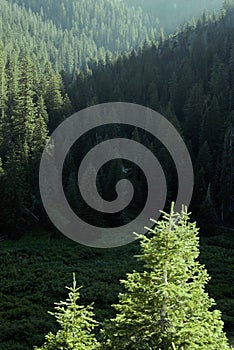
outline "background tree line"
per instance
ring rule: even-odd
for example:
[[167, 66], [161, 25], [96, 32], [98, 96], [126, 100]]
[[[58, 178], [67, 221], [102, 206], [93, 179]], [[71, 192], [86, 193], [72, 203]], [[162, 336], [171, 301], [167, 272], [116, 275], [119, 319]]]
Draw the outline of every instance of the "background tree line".
[[[234, 89], [234, 70], [233, 25], [234, 13], [232, 3], [226, 2], [225, 6], [219, 17], [205, 15], [197, 22], [196, 26], [186, 26], [182, 32], [168, 40], [160, 41], [151, 45], [146, 44], [137, 51], [133, 51], [128, 55], [124, 55], [105, 65], [101, 63], [90, 65], [88, 73], [81, 72], [68, 88], [72, 103], [76, 110], [89, 105], [94, 101], [101, 103], [112, 101], [125, 101], [144, 105], [160, 112], [170, 120], [182, 135], [188, 147], [193, 161], [195, 173], [195, 186], [193, 199], [191, 207], [203, 231], [210, 233], [215, 232], [215, 223], [233, 225], [234, 195], [233, 147]], [[165, 169], [170, 171], [173, 167], [168, 156], [160, 145], [148, 135], [144, 135], [141, 131], [127, 132], [135, 139], [146, 144], [164, 163]], [[175, 181], [169, 176], [168, 182], [172, 185], [171, 191], [173, 195], [175, 188]], [[141, 189], [145, 191], [144, 184]]]
[[97, 3], [95, 0], [68, 1], [60, 2], [54, 0], [46, 2], [44, 1], [19, 1], [1, 0], [0, 4], [1, 8], [0, 15], [0, 19], [2, 27], [0, 34], [0, 39], [5, 52], [10, 53], [24, 51], [36, 61], [39, 68], [45, 60], [49, 60], [57, 71], [64, 69], [70, 73], [86, 65], [86, 62], [92, 59], [96, 61], [101, 60], [105, 61], [106, 52], [116, 54], [121, 52], [130, 50], [141, 45], [145, 38], [152, 39], [156, 37], [159, 30], [157, 21], [150, 17], [139, 8], [131, 8], [123, 3], [119, 3], [113, 0], [102, 0]]
[[156, 0], [158, 1], [150, 0], [145, 1], [143, 0], [122, 0], [126, 3], [135, 7], [141, 7], [145, 13], [149, 13], [153, 16], [158, 18], [160, 25], [160, 27], [165, 29], [165, 33], [169, 34], [174, 32], [177, 27], [187, 22], [191, 18], [195, 19], [201, 16], [204, 10], [211, 12], [221, 9], [223, 2], [222, 0], [197, 0], [196, 2], [192, 2], [184, 0], [169, 0], [166, 2], [162, 0]]
[[[146, 40], [142, 48], [113, 58], [107, 51], [105, 61], [90, 60], [83, 70], [72, 74], [63, 70], [59, 73], [46, 58], [39, 64], [35, 56], [29, 57], [27, 50], [13, 53], [6, 48], [2, 51], [0, 59], [0, 97], [1, 117], [0, 121], [1, 189], [2, 199], [1, 222], [2, 230], [16, 235], [33, 220], [39, 219], [43, 224], [45, 219], [40, 201], [37, 172], [41, 153], [48, 135], [70, 114], [93, 104], [111, 101], [126, 101], [148, 106], [160, 112], [174, 124], [183, 137], [190, 151], [195, 171], [195, 188], [191, 208], [202, 230], [208, 234], [215, 233], [217, 223], [233, 226], [233, 124], [234, 92], [233, 1], [226, 1], [220, 15], [203, 16], [195, 25], [186, 25], [183, 31], [165, 41], [161, 36], [157, 42], [149, 44]], [[143, 174], [131, 164], [122, 161], [112, 162], [98, 176], [98, 187], [104, 198], [111, 200], [115, 195], [114, 189], [116, 181], [123, 176], [123, 169], [131, 169], [127, 175], [138, 190], [128, 213], [124, 212], [118, 217], [92, 214], [83, 203], [76, 185], [77, 166], [83, 154], [99, 142], [109, 137], [126, 136], [142, 142], [153, 151], [162, 163], [166, 174], [169, 190], [168, 203], [174, 199], [177, 185], [174, 165], [167, 153], [158, 142], [136, 129], [118, 128], [95, 132], [80, 140], [80, 145], [75, 145], [66, 165], [64, 182], [69, 200], [75, 210], [78, 206], [88, 221], [94, 218], [104, 225], [129, 221], [141, 209], [147, 185]], [[19, 18], [27, 10], [19, 8]], [[7, 4], [12, 8], [17, 9], [16, 5]]]
[[[212, 10], [207, 2], [201, 1], [197, 2], [189, 1], [189, 11], [184, 12], [184, 18], [178, 17], [178, 10], [171, 5], [164, 9], [160, 1], [155, 2], [152, 10], [152, 6], [148, 8], [144, 5], [143, 7], [135, 6], [127, 1], [107, 0], [82, 0], [78, 1], [70, 0], [59, 1], [53, 0], [46, 1], [10, 0], [0, 0], [0, 24], [1, 22], [0, 41], [4, 50], [9, 53], [24, 51], [37, 63], [39, 69], [45, 60], [49, 60], [57, 71], [64, 69], [69, 73], [86, 66], [86, 62], [91, 59], [96, 61], [100, 60], [105, 61], [106, 53], [114, 55], [137, 48], [146, 40], [156, 40], [162, 33], [162, 27], [167, 34], [174, 32], [175, 28], [186, 20], [190, 20], [193, 15], [206, 9]], [[212, 9], [218, 10], [221, 6], [221, 0], [216, 0], [212, 5]]]

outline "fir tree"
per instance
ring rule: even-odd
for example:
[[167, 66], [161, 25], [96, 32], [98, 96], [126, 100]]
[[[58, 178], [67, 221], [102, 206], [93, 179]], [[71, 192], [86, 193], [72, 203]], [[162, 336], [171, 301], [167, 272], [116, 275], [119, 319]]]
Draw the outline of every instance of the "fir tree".
[[79, 215], [79, 211], [81, 206], [81, 201], [79, 201], [79, 194], [77, 186], [77, 182], [76, 178], [75, 173], [71, 172], [69, 176], [67, 185], [66, 190], [66, 196], [69, 203], [74, 211]]
[[79, 288], [76, 287], [75, 275], [73, 274], [73, 287], [65, 287], [70, 291], [67, 300], [56, 303], [55, 312], [48, 312], [55, 317], [60, 326], [60, 328], [55, 335], [50, 332], [46, 337], [44, 344], [40, 348], [34, 347], [35, 350], [55, 350], [59, 349], [68, 350], [95, 350], [99, 348], [99, 344], [94, 336], [91, 332], [97, 326], [97, 322], [93, 318], [94, 315], [92, 309], [93, 309], [91, 305], [86, 307], [77, 305], [77, 301], [80, 297]]
[[127, 280], [122, 281], [127, 291], [119, 295], [119, 304], [115, 305], [117, 316], [109, 322], [103, 331], [104, 349], [119, 350], [129, 349], [148, 350], [159, 349], [164, 350], [176, 348], [187, 350], [228, 349], [228, 344], [223, 328], [220, 312], [210, 308], [215, 304], [205, 291], [205, 286], [209, 279], [206, 269], [197, 261], [199, 254], [198, 230], [195, 223], [190, 223], [188, 211], [183, 209], [181, 214], [173, 213], [173, 205], [170, 214], [163, 213], [163, 220], [157, 222], [152, 220], [156, 225], [154, 229], [149, 229], [150, 235], [138, 235], [141, 240], [142, 254], [137, 258], [145, 262], [145, 271], [128, 274]]
[[22, 229], [25, 224], [24, 217], [23, 217], [27, 193], [25, 183], [25, 171], [22, 165], [23, 163], [22, 157], [24, 153], [21, 148], [17, 148], [10, 150], [4, 168], [4, 172], [2, 180], [2, 185], [3, 187], [1, 199], [3, 204], [1, 210], [2, 223], [10, 238], [14, 238], [18, 237], [19, 238], [22, 233]]
[[0, 118], [4, 117], [4, 116], [6, 109], [7, 94], [6, 79], [5, 65], [5, 61], [2, 56], [1, 58], [0, 56]]
[[221, 168], [221, 173], [219, 178], [220, 182], [220, 207], [221, 219], [223, 223], [227, 217], [228, 218], [233, 221], [234, 206], [233, 204], [234, 182], [234, 113], [232, 116], [233, 122], [231, 122], [227, 129], [224, 140], [222, 159]]
[[48, 127], [50, 132], [54, 131], [54, 130], [63, 120], [63, 108], [64, 104], [63, 103], [63, 99], [61, 91], [61, 80], [59, 76], [54, 73], [52, 73], [52, 75], [49, 80], [47, 87], [47, 90], [45, 96], [45, 102], [47, 109], [49, 117]]
[[217, 216], [213, 201], [211, 194], [210, 183], [207, 190], [206, 196], [202, 204], [198, 213], [198, 223], [201, 229], [202, 233], [203, 233], [207, 235], [212, 235], [216, 234], [217, 230]]

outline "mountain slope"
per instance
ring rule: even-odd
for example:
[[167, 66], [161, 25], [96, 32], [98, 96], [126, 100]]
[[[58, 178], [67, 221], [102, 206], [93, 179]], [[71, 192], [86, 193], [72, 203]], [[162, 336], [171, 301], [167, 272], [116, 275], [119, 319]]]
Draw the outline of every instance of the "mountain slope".
[[[123, 101], [136, 103], [150, 107], [162, 113], [175, 124], [185, 139], [191, 154], [194, 165], [195, 175], [195, 187], [193, 200], [191, 208], [200, 224], [203, 232], [210, 233], [215, 232], [215, 222], [233, 225], [233, 197], [234, 193], [233, 184], [233, 166], [234, 162], [233, 151], [234, 82], [234, 1], [225, 15], [225, 9], [218, 19], [204, 17], [198, 21], [196, 27], [188, 27], [181, 33], [164, 42], [138, 50], [138, 53], [133, 52], [127, 57], [118, 58], [117, 63], [109, 64], [104, 68], [100, 65], [93, 69], [93, 75], [88, 77], [85, 85], [83, 76], [78, 77], [71, 91], [71, 97], [76, 109], [83, 108], [94, 100], [100, 103], [111, 101]], [[88, 85], [88, 91], [84, 87]], [[156, 146], [152, 145], [151, 149]]]
[[12, 1], [0, 0], [0, 19], [2, 27], [0, 34], [0, 39], [4, 44], [9, 43], [7, 46], [9, 53], [20, 50], [27, 51], [30, 55], [35, 54], [39, 59], [44, 57], [53, 63], [54, 67], [58, 70], [64, 69], [70, 72], [85, 64], [89, 59], [105, 61], [106, 51], [116, 53], [130, 50], [139, 46], [146, 40], [153, 39], [157, 37], [158, 30], [157, 21], [152, 19], [139, 8], [135, 9], [130, 8], [125, 4], [117, 2], [113, 0], [101, 0], [97, 2], [93, 0], [70, 1], [58, 2], [57, 0], [43, 1]]
[[166, 0], [168, 1], [160, 0], [122, 0], [126, 3], [131, 6], [137, 7], [141, 7], [145, 12], [150, 14], [154, 17], [158, 18], [160, 26], [164, 28], [166, 33], [170, 33], [175, 31], [176, 27], [181, 25], [188, 21], [190, 21], [193, 17], [196, 18], [200, 17], [204, 11], [211, 13], [215, 10], [215, 12], [220, 10], [222, 6], [223, 0], [199, 0], [195, 1], [191, 0]]

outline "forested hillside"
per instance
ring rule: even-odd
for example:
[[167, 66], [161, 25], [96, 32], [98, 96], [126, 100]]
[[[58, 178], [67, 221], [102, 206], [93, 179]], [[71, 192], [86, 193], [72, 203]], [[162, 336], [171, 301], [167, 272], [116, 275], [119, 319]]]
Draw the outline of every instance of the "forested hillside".
[[[83, 73], [77, 77], [70, 91], [70, 96], [76, 110], [90, 104], [94, 100], [98, 103], [110, 101], [124, 101], [136, 103], [148, 106], [160, 112], [173, 122], [183, 136], [190, 151], [194, 166], [195, 174], [195, 189], [191, 208], [202, 229], [207, 233], [215, 232], [215, 223], [233, 225], [233, 194], [233, 155], [234, 81], [234, 8], [226, 3], [226, 9], [222, 13], [219, 18], [203, 16], [197, 23], [196, 27], [188, 27], [181, 33], [164, 42], [160, 42], [152, 46], [145, 45], [143, 49], [131, 53], [129, 57], [124, 56], [119, 58], [116, 63], [108, 64], [105, 68], [101, 63], [94, 68], [92, 74], [85, 77]], [[150, 139], [135, 133], [135, 137], [141, 140], [146, 139], [146, 144], [157, 153], [160, 159], [166, 159], [167, 166], [171, 169], [169, 160], [162, 149], [158, 150], [158, 146]]]
[[164, 28], [166, 33], [169, 34], [175, 31], [175, 28], [181, 25], [193, 18], [194, 20], [198, 17], [200, 17], [204, 11], [211, 13], [216, 10], [221, 9], [223, 2], [222, 0], [199, 0], [195, 1], [181, 0], [166, 0], [168, 1], [160, 0], [122, 0], [126, 3], [135, 7], [140, 7], [147, 13], [149, 13], [153, 16], [158, 18], [161, 27]]
[[[49, 60], [57, 71], [64, 69], [70, 73], [81, 67], [85, 67], [87, 61], [94, 60], [101, 60], [105, 62], [107, 53], [109, 56], [136, 48], [142, 45], [144, 41], [155, 41], [161, 35], [163, 30], [168, 34], [175, 31], [177, 26], [188, 20], [205, 9], [219, 10], [221, 0], [217, 0], [210, 5], [206, 2], [199, 2], [187, 1], [182, 8], [180, 4], [176, 9], [173, 4], [168, 2], [162, 6], [162, 1], [155, 1], [153, 7], [151, 2], [138, 3], [143, 7], [136, 6], [132, 7], [131, 1], [102, 0], [97, 3], [95, 0], [83, 0], [79, 1], [64, 0], [63, 2], [55, 0], [46, 1], [8, 0], [0, 0], [0, 20], [1, 26], [0, 37], [5, 53], [18, 52], [22, 50], [28, 53], [30, 57], [35, 57], [39, 67], [45, 60]], [[183, 13], [183, 18], [178, 14]]]
[[4, 47], [5, 54], [8, 53], [23, 51], [28, 53], [31, 57], [36, 56], [37, 64], [41, 65], [45, 59], [49, 60], [57, 71], [64, 69], [69, 73], [85, 65], [87, 61], [93, 60], [95, 61], [100, 60], [105, 61], [106, 55], [128, 51], [141, 45], [146, 40], [154, 39], [158, 36], [159, 28], [157, 21], [150, 17], [139, 8], [134, 9], [129, 7], [123, 3], [119, 3], [113, 0], [103, 0], [96, 2], [95, 0], [67, 1], [61, 2], [56, 0], [46, 1], [19, 1], [1, 0], [0, 5], [0, 21], [1, 25], [0, 38]]
[[[35, 173], [38, 166], [41, 153], [47, 137], [65, 117], [92, 104], [110, 101], [123, 101], [132, 102], [148, 106], [162, 113], [174, 123], [183, 136], [190, 151], [195, 171], [195, 190], [191, 208], [202, 229], [206, 234], [215, 232], [216, 224], [225, 225], [233, 225], [233, 135], [234, 81], [233, 64], [234, 60], [233, 35], [233, 6], [228, 1], [220, 15], [205, 16], [198, 20], [196, 27], [187, 25], [184, 31], [166, 41], [160, 40], [152, 45], [146, 43], [139, 50], [120, 56], [114, 60], [108, 55], [106, 64], [101, 60], [98, 64], [92, 61], [82, 73], [73, 74], [63, 71], [61, 75], [54, 70], [51, 63], [46, 60], [36, 60], [36, 55], [31, 57], [26, 51], [11, 52], [4, 49], [1, 54], [0, 77], [1, 101], [1, 191], [4, 202], [1, 212], [1, 225], [10, 234], [14, 231], [21, 231], [21, 225], [25, 226], [36, 218], [43, 222], [43, 216]], [[176, 192], [176, 177], [172, 175], [173, 165], [164, 150], [149, 136], [144, 137], [146, 145], [158, 156], [168, 173], [169, 201], [173, 200]], [[75, 165], [82, 157], [82, 152], [77, 152], [76, 146], [67, 166], [72, 172], [66, 176], [64, 182], [70, 201], [76, 202], [77, 193], [75, 189], [76, 169]], [[110, 199], [113, 194], [110, 190], [120, 174], [121, 163], [113, 162], [109, 171], [103, 172], [99, 180], [100, 188], [107, 183], [103, 195]], [[139, 174], [131, 179], [135, 184], [141, 178], [141, 189], [138, 185], [138, 197], [129, 214], [134, 216], [137, 209], [142, 208], [146, 184], [143, 177]], [[97, 139], [90, 134], [89, 141], [83, 138], [82, 151], [88, 151], [95, 143]], [[136, 130], [129, 129], [126, 135], [142, 141], [142, 135]], [[113, 138], [124, 131], [118, 128], [110, 131]], [[84, 216], [88, 208], [84, 206]], [[24, 42], [26, 37], [20, 36]], [[100, 137], [105, 137], [105, 132]]]

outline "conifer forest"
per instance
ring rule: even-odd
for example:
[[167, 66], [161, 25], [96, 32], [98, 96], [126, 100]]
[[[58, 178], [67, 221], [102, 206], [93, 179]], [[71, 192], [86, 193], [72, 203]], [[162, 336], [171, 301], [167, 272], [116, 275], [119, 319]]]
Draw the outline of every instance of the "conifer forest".
[[[225, 350], [234, 347], [234, 0], [0, 0], [0, 350]], [[66, 237], [52, 223], [43, 205], [39, 183], [39, 170], [42, 154], [52, 133], [70, 116], [89, 107], [110, 102], [126, 102], [147, 107], [163, 115], [177, 130], [188, 150], [192, 163], [194, 175], [193, 193], [189, 207], [182, 206], [179, 213], [174, 208], [179, 183], [177, 170], [171, 155], [162, 143], [144, 130], [136, 126], [119, 124], [99, 127], [82, 135], [72, 146], [64, 162], [62, 181], [67, 200], [74, 213], [93, 226], [112, 228], [123, 226], [136, 218], [143, 209], [147, 200], [148, 185], [144, 170], [129, 160], [116, 157], [104, 165], [97, 174], [96, 185], [100, 196], [110, 202], [116, 199], [116, 185], [120, 179], [129, 179], [134, 189], [133, 200], [123, 211], [116, 213], [104, 213], [88, 206], [79, 189], [77, 176], [79, 167], [86, 154], [98, 144], [109, 139], [126, 138], [142, 144], [157, 158], [164, 172], [167, 185], [166, 201], [159, 220], [148, 217], [155, 225], [142, 235], [143, 226], [138, 228], [136, 241], [126, 245], [104, 249], [82, 245]], [[85, 188], [89, 189], [88, 172], [84, 178]], [[88, 167], [87, 172], [96, 170]]]

